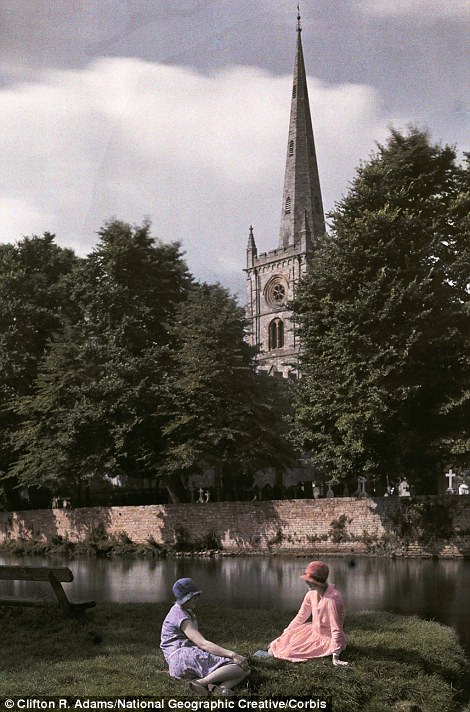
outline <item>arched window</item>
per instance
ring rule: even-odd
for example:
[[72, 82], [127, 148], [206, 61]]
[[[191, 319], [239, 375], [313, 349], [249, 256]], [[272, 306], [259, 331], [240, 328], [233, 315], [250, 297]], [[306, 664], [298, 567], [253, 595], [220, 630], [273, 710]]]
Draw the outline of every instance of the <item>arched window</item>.
[[292, 139], [289, 143], [289, 156], [293, 156], [294, 152], [294, 142]]
[[291, 212], [291, 198], [289, 197], [287, 197], [285, 205], [285, 213], [288, 214]]
[[271, 321], [269, 328], [269, 350], [278, 349], [284, 347], [284, 326], [283, 322], [280, 318], [276, 318]]

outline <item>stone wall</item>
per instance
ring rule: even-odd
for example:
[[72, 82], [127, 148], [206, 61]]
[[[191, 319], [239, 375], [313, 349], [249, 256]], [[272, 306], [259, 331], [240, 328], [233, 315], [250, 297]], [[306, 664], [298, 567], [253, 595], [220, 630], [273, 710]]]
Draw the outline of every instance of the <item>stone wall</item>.
[[308, 556], [323, 553], [367, 553], [418, 556], [429, 555], [453, 557], [470, 555], [470, 497], [446, 496], [447, 497], [387, 498], [344, 498], [250, 502], [212, 502], [205, 504], [182, 504], [37, 510], [0, 513], [0, 546], [9, 540], [28, 539], [50, 541], [60, 536], [73, 542], [82, 541], [92, 532], [100, 528], [110, 537], [126, 534], [134, 543], [146, 543], [150, 539], [166, 547], [172, 547], [178, 542], [199, 544], [205, 549], [209, 540], [218, 541], [220, 548], [229, 553], [301, 552]]

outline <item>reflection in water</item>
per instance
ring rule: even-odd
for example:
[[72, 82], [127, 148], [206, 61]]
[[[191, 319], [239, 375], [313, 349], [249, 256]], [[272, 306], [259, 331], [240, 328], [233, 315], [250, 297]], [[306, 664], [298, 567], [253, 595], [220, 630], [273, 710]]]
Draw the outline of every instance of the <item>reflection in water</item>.
[[[276, 608], [292, 612], [297, 609], [306, 590], [305, 584], [299, 577], [308, 562], [306, 558], [257, 556], [242, 558], [144, 560], [126, 559], [76, 559], [67, 562], [56, 557], [46, 560], [49, 565], [68, 565], [74, 573], [74, 583], [64, 585], [71, 598], [119, 602], [171, 602], [171, 586], [178, 577], [187, 576], [194, 578], [203, 591], [205, 602], [217, 602], [229, 607]], [[366, 558], [325, 558], [331, 569], [330, 579], [343, 593], [349, 611], [368, 610], [386, 610], [398, 613], [413, 614], [452, 626], [457, 631], [466, 650], [470, 653], [470, 620], [468, 598], [470, 583], [470, 561], [399, 560]], [[3, 593], [32, 594], [32, 586], [36, 586], [35, 595], [51, 597], [49, 584], [25, 584], [21, 582], [0, 582]], [[41, 559], [16, 559], [5, 555], [0, 558], [0, 563], [40, 565]]]

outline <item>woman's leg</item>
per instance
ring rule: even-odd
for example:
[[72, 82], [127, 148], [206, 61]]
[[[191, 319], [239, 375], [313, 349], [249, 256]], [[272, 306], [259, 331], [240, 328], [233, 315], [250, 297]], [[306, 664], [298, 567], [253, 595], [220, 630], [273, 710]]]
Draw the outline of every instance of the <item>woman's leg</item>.
[[211, 685], [216, 685], [224, 688], [231, 689], [248, 676], [249, 670], [242, 669], [239, 665], [232, 663], [222, 666], [203, 678], [199, 678], [197, 681], [208, 687]]

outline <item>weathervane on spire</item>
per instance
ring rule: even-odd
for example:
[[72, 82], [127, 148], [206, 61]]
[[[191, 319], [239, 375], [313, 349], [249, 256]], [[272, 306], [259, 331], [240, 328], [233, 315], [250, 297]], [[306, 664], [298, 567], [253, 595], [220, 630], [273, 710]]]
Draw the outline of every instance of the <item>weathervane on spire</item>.
[[301, 4], [297, 3], [297, 12], [298, 10], [297, 19], [297, 29], [300, 33], [301, 31], [301, 20], [300, 9], [300, 5]]

